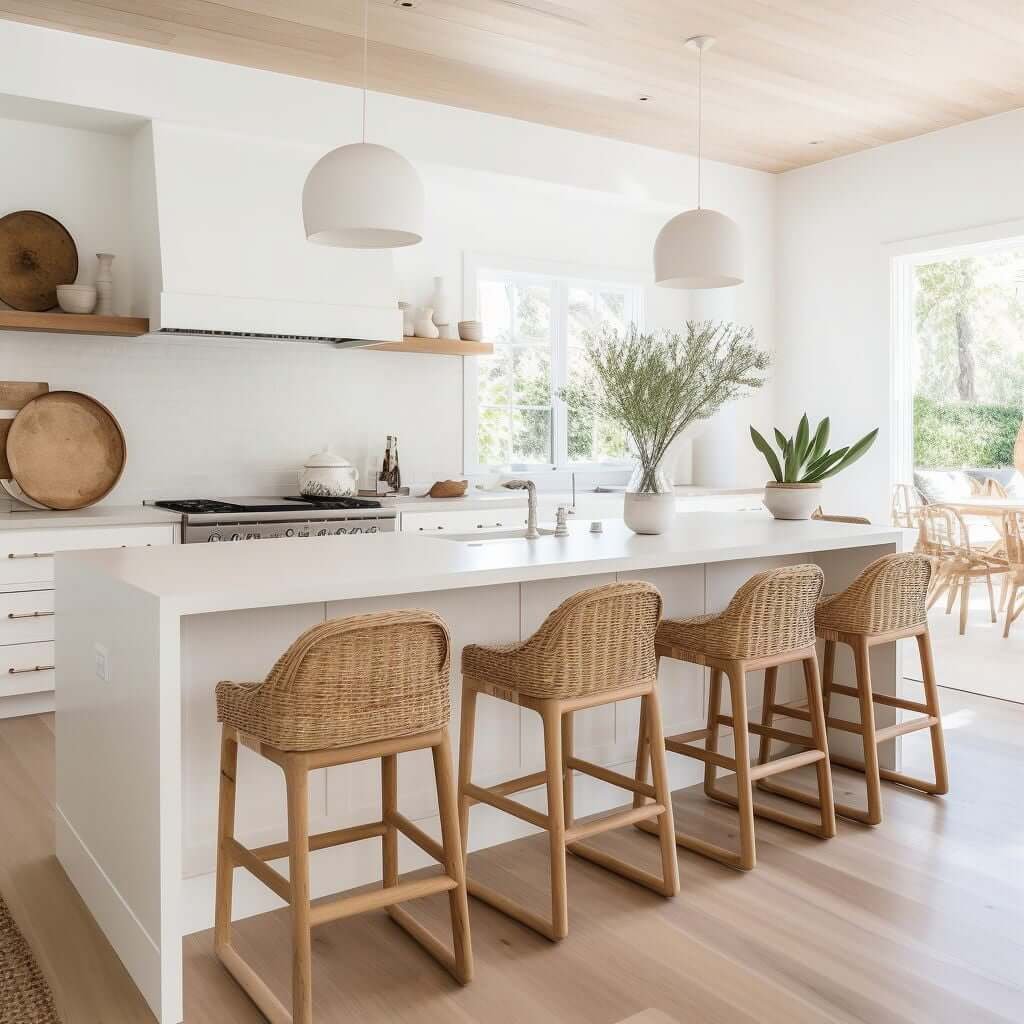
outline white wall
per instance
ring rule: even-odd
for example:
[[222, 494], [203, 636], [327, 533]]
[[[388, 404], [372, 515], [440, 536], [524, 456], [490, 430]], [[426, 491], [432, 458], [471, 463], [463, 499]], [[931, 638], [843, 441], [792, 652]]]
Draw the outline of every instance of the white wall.
[[1024, 109], [785, 174], [778, 179], [778, 312], [776, 328], [780, 353], [776, 376], [776, 415], [787, 433], [805, 408], [812, 416], [832, 415], [834, 440], [848, 442], [881, 425], [880, 440], [860, 463], [828, 483], [826, 507], [837, 512], [864, 513], [880, 520], [887, 515], [893, 430], [889, 307], [889, 244], [1024, 218]]
[[[462, 365], [458, 358], [333, 351], [305, 345], [157, 338], [135, 341], [1, 334], [0, 364], [4, 378], [47, 379], [52, 386], [85, 390], [108, 404], [125, 426], [131, 458], [125, 476], [108, 502], [132, 502], [156, 495], [271, 491], [291, 486], [295, 466], [326, 439], [367, 470], [377, 461], [385, 433], [398, 431], [407, 476], [427, 480], [459, 473], [462, 459]], [[654, 237], [666, 218], [691, 204], [694, 160], [656, 150], [394, 96], [372, 95], [370, 139], [398, 147], [418, 165], [427, 187], [428, 223], [424, 244], [394, 254], [401, 298], [425, 303], [435, 274], [446, 274], [453, 297], [462, 294], [461, 267], [464, 250], [649, 272]], [[128, 119], [152, 118], [328, 148], [355, 136], [359, 95], [352, 89], [0, 21], [0, 93], [103, 110]], [[7, 153], [29, 140], [46, 155], [42, 177], [33, 160], [0, 162], [0, 209], [42, 208], [67, 224], [91, 273], [91, 254], [102, 247], [125, 255], [115, 265], [123, 295], [130, 271], [131, 207], [125, 192], [128, 138], [101, 132], [9, 121], [1, 126]], [[775, 178], [758, 172], [718, 165], [705, 169], [706, 200], [738, 220], [746, 237], [748, 282], [736, 292], [736, 317], [753, 324], [763, 344], [772, 347]], [[650, 288], [649, 323], [672, 326], [686, 318], [687, 296]], [[764, 476], [743, 443], [722, 457], [735, 460], [744, 484]], [[770, 391], [755, 402], [770, 408]], [[63, 75], [43, 74], [57, 63]]]

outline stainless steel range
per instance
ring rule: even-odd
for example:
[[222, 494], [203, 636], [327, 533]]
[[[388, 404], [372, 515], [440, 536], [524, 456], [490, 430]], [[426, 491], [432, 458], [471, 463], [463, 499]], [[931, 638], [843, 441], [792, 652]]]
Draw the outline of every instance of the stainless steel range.
[[152, 505], [182, 514], [181, 539], [183, 543], [213, 542], [338, 535], [375, 534], [396, 531], [397, 515], [395, 511], [381, 508], [380, 503], [370, 499], [350, 498], [320, 499], [295, 496], [282, 498], [250, 497], [217, 499], [157, 500]]

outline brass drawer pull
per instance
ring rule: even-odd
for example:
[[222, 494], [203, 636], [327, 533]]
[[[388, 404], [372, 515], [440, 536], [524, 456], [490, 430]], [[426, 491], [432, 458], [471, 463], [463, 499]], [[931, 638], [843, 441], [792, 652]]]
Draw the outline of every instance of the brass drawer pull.
[[11, 560], [16, 559], [38, 558], [49, 557], [53, 557], [53, 552], [45, 553], [34, 552], [32, 553], [26, 553], [22, 554], [16, 553], [8, 553], [7, 558]]
[[7, 618], [10, 620], [45, 617], [52, 617], [56, 613], [52, 611], [34, 611], [36, 612], [22, 613], [8, 613]]
[[56, 666], [52, 665], [38, 665], [31, 668], [17, 669], [12, 667], [8, 669], [8, 674], [21, 674], [54, 670]]

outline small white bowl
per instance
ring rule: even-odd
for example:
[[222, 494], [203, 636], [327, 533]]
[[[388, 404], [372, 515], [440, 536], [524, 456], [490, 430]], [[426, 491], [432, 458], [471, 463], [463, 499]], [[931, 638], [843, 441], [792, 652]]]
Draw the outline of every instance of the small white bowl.
[[97, 289], [93, 286], [72, 284], [58, 285], [56, 289], [59, 306], [64, 312], [74, 314], [91, 314], [95, 308], [97, 301]]
[[483, 328], [481, 323], [477, 322], [464, 322], [458, 323], [458, 329], [460, 338], [466, 341], [481, 342], [483, 339]]

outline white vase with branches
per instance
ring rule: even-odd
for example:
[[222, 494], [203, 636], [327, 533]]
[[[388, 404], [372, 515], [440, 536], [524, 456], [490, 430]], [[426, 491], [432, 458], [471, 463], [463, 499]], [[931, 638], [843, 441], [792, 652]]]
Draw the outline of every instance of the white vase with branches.
[[584, 371], [562, 396], [595, 417], [620, 425], [628, 434], [637, 465], [625, 497], [624, 515], [627, 526], [639, 534], [659, 534], [668, 529], [675, 515], [675, 494], [662, 466], [671, 444], [694, 422], [712, 417], [723, 405], [764, 385], [770, 357], [754, 343], [752, 329], [729, 323], [687, 321], [685, 334], [677, 331], [642, 333], [633, 324], [623, 331], [606, 326], [587, 338]]

